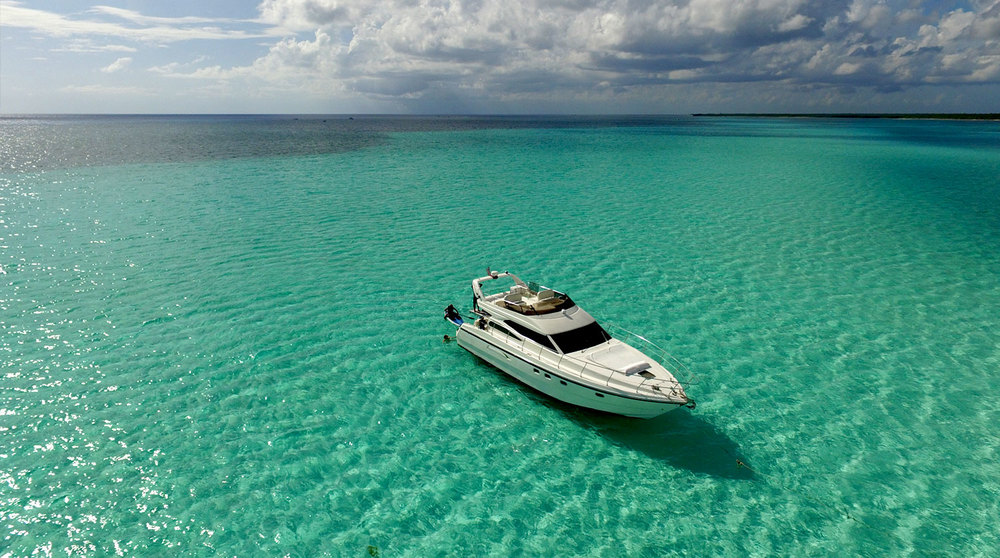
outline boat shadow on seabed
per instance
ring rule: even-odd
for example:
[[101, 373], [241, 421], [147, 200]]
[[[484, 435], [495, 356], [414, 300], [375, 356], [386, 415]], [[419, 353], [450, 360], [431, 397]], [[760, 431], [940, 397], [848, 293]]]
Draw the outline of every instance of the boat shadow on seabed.
[[686, 409], [679, 409], [649, 420], [629, 418], [581, 408], [546, 398], [545, 404], [560, 411], [585, 428], [592, 429], [617, 445], [642, 452], [656, 459], [662, 460], [675, 467], [689, 470], [694, 473], [739, 480], [752, 480], [757, 477], [751, 465], [743, 459], [739, 446], [730, 438], [709, 422]]

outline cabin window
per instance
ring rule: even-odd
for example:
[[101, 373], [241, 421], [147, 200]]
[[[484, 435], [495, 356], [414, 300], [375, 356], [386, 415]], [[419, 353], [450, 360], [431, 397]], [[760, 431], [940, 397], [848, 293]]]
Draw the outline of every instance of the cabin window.
[[491, 325], [495, 330], [501, 333], [514, 338], [515, 339], [521, 339], [518, 336], [506, 328], [495, 322], [492, 322]]
[[505, 323], [524, 337], [531, 340], [540, 345], [550, 350], [555, 351], [555, 349], [552, 343], [547, 336], [511, 321], [506, 321]]
[[611, 337], [596, 321], [590, 324], [570, 331], [551, 335], [555, 343], [563, 353], [570, 353], [587, 349], [608, 341]]

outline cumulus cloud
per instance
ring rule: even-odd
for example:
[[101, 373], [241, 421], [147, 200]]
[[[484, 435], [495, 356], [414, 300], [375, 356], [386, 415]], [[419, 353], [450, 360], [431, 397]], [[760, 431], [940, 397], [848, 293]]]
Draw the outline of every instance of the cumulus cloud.
[[20, 2], [2, 0], [5, 24], [74, 37], [78, 42], [95, 35], [135, 40], [179, 41], [192, 39], [243, 40], [251, 36], [265, 39], [263, 54], [237, 64], [169, 63], [149, 69], [163, 76], [313, 93], [317, 98], [332, 92], [361, 98], [413, 102], [437, 99], [613, 99], [624, 94], [655, 96], [673, 85], [771, 83], [778, 87], [829, 94], [868, 87], [884, 91], [943, 84], [1000, 83], [1000, 0], [973, 0], [945, 3], [909, 0], [555, 0], [260, 0], [257, 18], [250, 22], [193, 17], [152, 17], [130, 10], [99, 5], [74, 18], [27, 8]]
[[749, 0], [737, 3], [726, 0], [523, 0], [264, 0], [260, 5], [260, 20], [291, 33], [250, 66], [210, 72], [217, 76], [243, 76], [334, 84], [367, 95], [413, 98], [447, 91], [480, 95], [591, 93], [682, 82], [771, 81], [837, 87], [845, 85], [899, 88], [933, 83], [995, 81], [1000, 67], [1000, 1], [977, 2], [949, 11], [904, 0]]

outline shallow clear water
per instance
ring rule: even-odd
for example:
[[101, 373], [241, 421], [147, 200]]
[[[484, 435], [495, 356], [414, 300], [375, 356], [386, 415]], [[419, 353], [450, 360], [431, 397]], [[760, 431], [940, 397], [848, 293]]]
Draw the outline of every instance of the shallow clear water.
[[[365, 556], [508, 555], [643, 556], [688, 555], [985, 555], [1000, 547], [1000, 311], [1000, 127], [997, 123], [787, 119], [562, 119], [196, 118], [38, 118], [0, 121], [0, 555], [156, 553]], [[689, 392], [700, 405], [646, 422], [598, 414], [564, 406], [515, 383], [441, 337], [454, 331], [441, 317], [446, 304], [469, 307], [469, 282], [488, 266], [559, 288], [600, 319], [643, 333], [665, 346], [699, 376]]]

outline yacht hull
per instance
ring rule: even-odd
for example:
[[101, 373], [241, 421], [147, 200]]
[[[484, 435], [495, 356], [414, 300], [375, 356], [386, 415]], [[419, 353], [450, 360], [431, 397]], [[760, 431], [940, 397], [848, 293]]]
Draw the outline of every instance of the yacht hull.
[[497, 344], [492, 337], [466, 323], [457, 330], [456, 339], [461, 347], [524, 384], [551, 397], [567, 403], [591, 409], [636, 418], [652, 418], [677, 408], [682, 404], [633, 397], [610, 390], [603, 386], [585, 382], [540, 360]]

